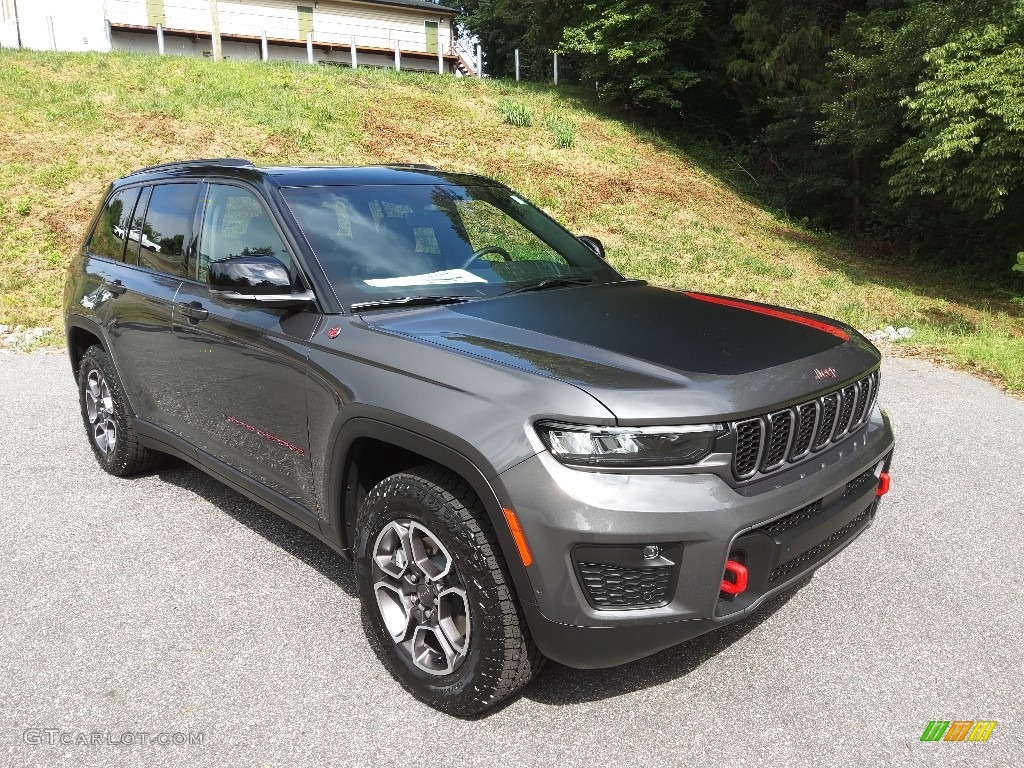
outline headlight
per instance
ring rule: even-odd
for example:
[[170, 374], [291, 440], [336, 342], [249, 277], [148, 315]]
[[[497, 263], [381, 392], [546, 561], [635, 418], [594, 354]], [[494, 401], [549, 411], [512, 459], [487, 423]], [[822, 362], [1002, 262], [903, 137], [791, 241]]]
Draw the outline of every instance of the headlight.
[[699, 462], [711, 452], [714, 439], [726, 431], [721, 424], [654, 427], [598, 427], [542, 422], [536, 425], [537, 431], [552, 454], [563, 463], [590, 466], [617, 466], [621, 467], [672, 466], [693, 464]]

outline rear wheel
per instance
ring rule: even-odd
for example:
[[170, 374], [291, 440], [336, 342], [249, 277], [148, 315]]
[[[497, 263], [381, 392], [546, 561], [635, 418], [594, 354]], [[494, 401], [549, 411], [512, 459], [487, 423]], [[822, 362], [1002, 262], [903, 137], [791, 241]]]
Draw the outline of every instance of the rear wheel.
[[152, 469], [160, 463], [163, 455], [141, 445], [134, 430], [130, 427], [121, 385], [109, 356], [101, 346], [94, 345], [86, 351], [79, 365], [79, 387], [82, 416], [94, 454], [102, 468], [115, 476], [125, 476]]
[[406, 689], [435, 708], [460, 717], [474, 715], [496, 705], [528, 683], [543, 661], [528, 635], [503, 558], [481, 504], [464, 480], [439, 467], [424, 466], [386, 478], [372, 490], [359, 511], [356, 539], [357, 575], [363, 607], [390, 671]]

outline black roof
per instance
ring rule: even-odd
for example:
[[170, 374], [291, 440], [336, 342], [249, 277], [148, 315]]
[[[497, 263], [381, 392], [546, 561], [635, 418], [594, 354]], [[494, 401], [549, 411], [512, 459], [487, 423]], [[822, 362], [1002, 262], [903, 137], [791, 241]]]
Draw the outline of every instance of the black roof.
[[204, 158], [171, 162], [139, 169], [126, 175], [120, 182], [139, 181], [143, 179], [204, 175], [230, 176], [249, 179], [253, 181], [266, 180], [278, 187], [304, 186], [385, 185], [426, 185], [442, 183], [469, 185], [498, 185], [493, 180], [471, 174], [449, 173], [428, 165], [416, 164], [404, 164], [353, 166], [287, 166], [257, 167], [247, 160], [236, 158]]

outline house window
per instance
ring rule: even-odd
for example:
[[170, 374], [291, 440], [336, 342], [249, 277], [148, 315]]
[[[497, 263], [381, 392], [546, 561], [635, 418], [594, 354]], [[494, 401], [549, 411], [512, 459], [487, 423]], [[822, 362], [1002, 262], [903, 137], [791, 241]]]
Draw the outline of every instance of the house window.
[[434, 21], [425, 21], [426, 49], [427, 53], [438, 54], [439, 41], [438, 22]]
[[309, 6], [297, 6], [298, 24], [299, 38], [306, 39], [309, 34], [313, 32], [313, 7]]
[[164, 4], [164, 0], [147, 0], [146, 4], [147, 14], [147, 22], [149, 26], [166, 25], [166, 21]]

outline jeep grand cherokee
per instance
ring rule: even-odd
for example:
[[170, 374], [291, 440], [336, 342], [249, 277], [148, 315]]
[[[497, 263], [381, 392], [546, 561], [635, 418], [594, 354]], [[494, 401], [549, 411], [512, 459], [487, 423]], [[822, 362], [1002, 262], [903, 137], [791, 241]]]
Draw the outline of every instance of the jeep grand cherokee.
[[639, 658], [741, 618], [845, 548], [871, 523], [887, 485], [894, 434], [877, 403], [880, 355], [870, 343], [842, 323], [807, 313], [625, 279], [607, 263], [598, 240], [574, 236], [513, 190], [491, 180], [419, 166], [344, 168], [257, 168], [245, 161], [221, 159], [175, 163], [139, 170], [111, 184], [70, 270], [65, 296], [67, 338], [88, 438], [101, 468], [119, 477], [151, 469], [168, 453], [192, 463], [354, 559], [363, 607], [390, 671], [410, 692], [446, 712], [465, 716], [485, 710], [527, 684], [545, 657], [579, 669], [608, 666]]

